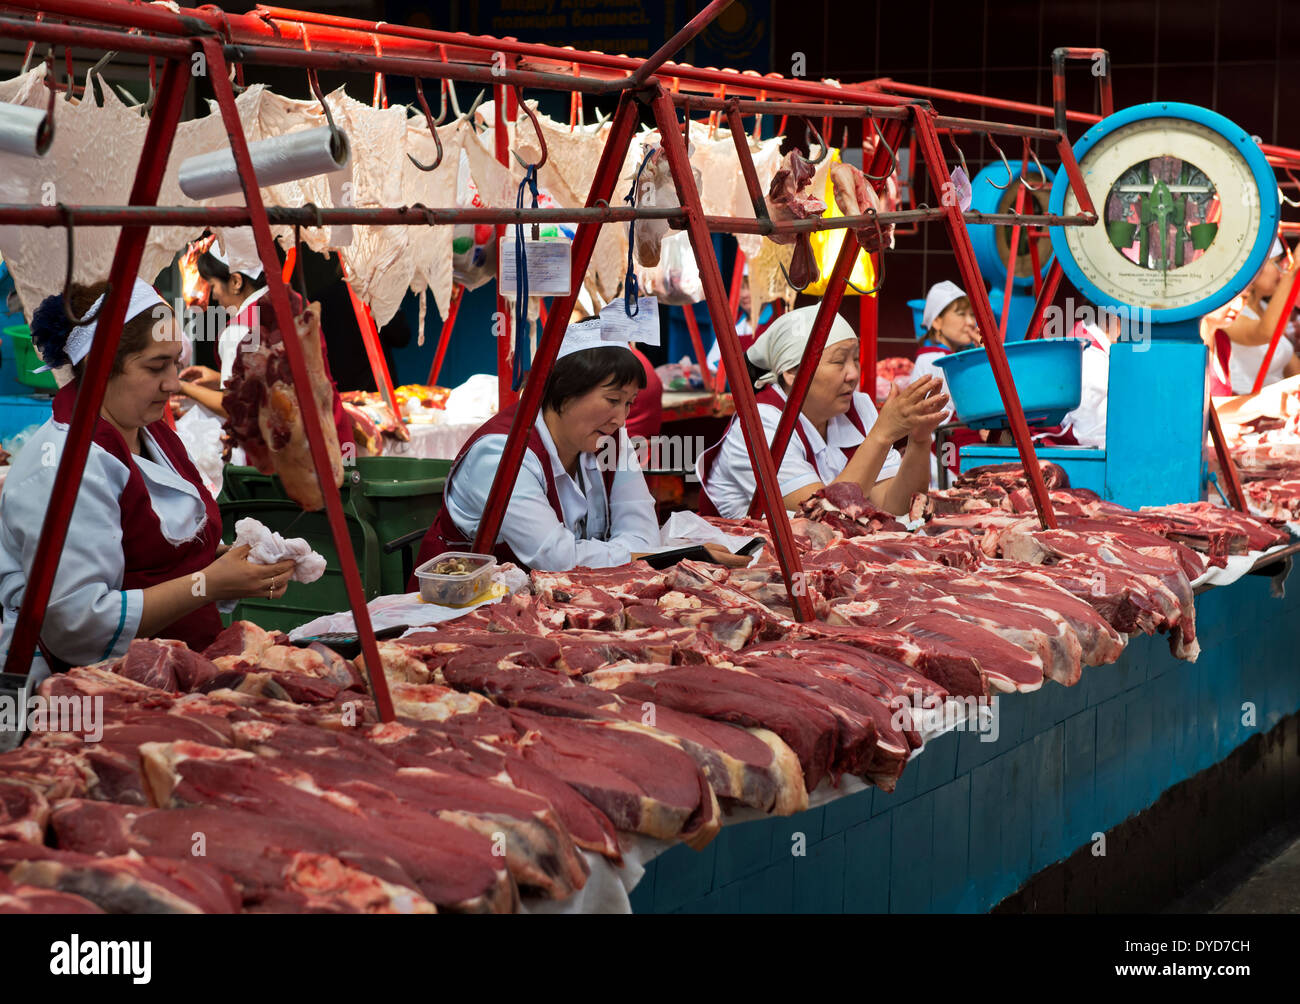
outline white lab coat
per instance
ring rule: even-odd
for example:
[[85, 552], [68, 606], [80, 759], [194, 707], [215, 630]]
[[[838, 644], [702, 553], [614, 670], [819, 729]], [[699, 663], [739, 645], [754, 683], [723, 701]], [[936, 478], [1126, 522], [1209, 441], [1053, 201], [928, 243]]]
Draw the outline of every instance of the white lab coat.
[[[526, 450], [496, 543], [506, 543], [521, 562], [534, 569], [560, 571], [578, 567], [613, 567], [631, 562], [632, 555], [660, 548], [660, 536], [654, 503], [625, 430], [619, 431], [625, 467], [614, 474], [609, 509], [613, 526], [606, 526], [605, 488], [597, 454], [579, 454], [581, 485], [562, 466], [544, 419], [539, 415], [536, 426], [548, 457], [565, 520], [558, 520], [546, 496], [545, 474], [532, 450]], [[469, 541], [474, 539], [507, 439], [503, 434], [481, 436], [457, 465], [444, 500], [453, 522]]]
[[[1230, 348], [1229, 373], [1233, 394], [1247, 394], [1253, 391], [1255, 381], [1268, 350], [1268, 342], [1257, 345], [1244, 345], [1232, 341]], [[1295, 349], [1284, 333], [1277, 346], [1262, 386], [1266, 386], [1284, 379], [1284, 370], [1295, 354]], [[1247, 306], [1243, 305], [1239, 315], [1256, 321], [1260, 316]]]
[[1109, 341], [1099, 327], [1094, 324], [1083, 323], [1083, 327], [1091, 341], [1082, 356], [1082, 387], [1079, 407], [1066, 414], [1062, 424], [1063, 429], [1072, 432], [1080, 447], [1105, 448], [1109, 370]]
[[[921, 346], [918, 350], [912, 373], [907, 382], [908, 387], [926, 377], [936, 377], [942, 382], [941, 393], [948, 393], [948, 387], [944, 370], [935, 364], [937, 360], [942, 359], [951, 354], [950, 350], [942, 349], [936, 349], [930, 346]], [[949, 405], [945, 411], [944, 424], [951, 422], [955, 417], [955, 410]]]
[[[143, 610], [143, 589], [122, 590], [125, 562], [122, 545], [120, 498], [130, 474], [125, 464], [92, 442], [48, 605], [41, 638], [55, 655], [73, 665], [85, 665], [122, 655], [137, 633]], [[0, 500], [0, 664], [6, 656], [27, 583], [68, 427], [50, 418], [15, 457]], [[206, 520], [206, 507], [198, 489], [174, 470], [147, 430], [139, 432], [149, 456], [135, 456], [166, 539], [178, 544], [199, 535]], [[50, 672], [38, 651], [32, 666], [33, 676], [42, 678]]]
[[[814, 483], [829, 484], [842, 473], [849, 461], [843, 449], [858, 446], [865, 438], [846, 413], [836, 416], [828, 422], [825, 441], [804, 414], [799, 415], [800, 425], [813, 451], [813, 457], [807, 457], [797, 434], [793, 433], [777, 474], [783, 497]], [[747, 515], [757, 489], [756, 480], [740, 425], [737, 420], [729, 428], [715, 457], [708, 478], [707, 493], [718, 513], [725, 518], [741, 518]], [[760, 403], [756, 407], [770, 446], [783, 412], [773, 405]], [[852, 401], [867, 431], [871, 429], [878, 417], [877, 409], [867, 395], [855, 391]], [[891, 447], [876, 479], [882, 481], [895, 476], [901, 463], [901, 455]], [[779, 387], [773, 387], [784, 401], [786, 395]], [[697, 476], [703, 473], [701, 464], [697, 464]]]

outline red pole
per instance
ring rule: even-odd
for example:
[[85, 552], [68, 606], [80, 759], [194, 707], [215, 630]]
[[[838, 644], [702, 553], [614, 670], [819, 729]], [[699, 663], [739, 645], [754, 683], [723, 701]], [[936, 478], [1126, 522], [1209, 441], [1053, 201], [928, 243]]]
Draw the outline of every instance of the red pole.
[[[860, 247], [853, 230], [845, 230], [843, 241], [821, 302], [783, 411], [770, 446], [775, 469], [779, 471], [791, 436], [802, 409], [811, 380], [818, 366], [830, 329], [837, 314]], [[749, 513], [756, 516], [760, 499], [756, 495]]]
[[[496, 302], [497, 318], [492, 330], [497, 333], [498, 408], [504, 409], [515, 402], [518, 396], [512, 386], [512, 367], [514, 336], [512, 315], [498, 276]], [[516, 100], [513, 88], [500, 85], [495, 88], [494, 110], [494, 131], [495, 153], [499, 162], [508, 167], [510, 163], [509, 142], [506, 115], [513, 121], [516, 117]], [[507, 229], [506, 225], [498, 225], [496, 229], [498, 254], [505, 253]]]
[[680, 51], [726, 8], [731, 4], [734, 0], [713, 0], [706, 8], [698, 14], [635, 70], [629, 81], [636, 86], [644, 85], [651, 75], [671, 57]]
[[442, 324], [437, 351], [427, 379], [429, 385], [436, 385], [454, 327], [461, 300], [465, 291], [464, 285], [455, 284], [452, 293], [447, 315]]
[[390, 373], [383, 353], [374, 319], [369, 309], [356, 294], [350, 282], [345, 282], [376, 387], [393, 412], [395, 417], [400, 421], [401, 413], [397, 405]]
[[[955, 203], [946, 207], [946, 225], [966, 290], [972, 302], [980, 330], [988, 333], [983, 340], [998, 389], [1009, 419], [1013, 437], [1019, 451], [1040, 520], [1045, 529], [1055, 529], [1057, 525], [1049, 494], [1046, 488], [1023, 410], [1009, 368], [1002, 342], [997, 329], [960, 207]], [[934, 124], [935, 113], [929, 108], [913, 106], [918, 143], [935, 190], [941, 189], [949, 174]]]
[[713, 378], [707, 362], [707, 354], [703, 347], [701, 334], [692, 304], [687, 304], [682, 307], [687, 327], [691, 338], [694, 351], [701, 370], [701, 374], [706, 387]]
[[1039, 291], [1026, 333], [1026, 340], [1035, 340], [1041, 337], [1045, 312], [1048, 306], [1053, 302], [1063, 274], [1058, 260], [1054, 258], [1042, 286]]
[[712, 323], [719, 342], [724, 366], [730, 375], [734, 402], [771, 530], [776, 551], [796, 617], [800, 621], [813, 620], [815, 614], [803, 583], [803, 575], [778, 480], [777, 473], [756, 408], [753, 388], [747, 378], [747, 370], [735, 328], [734, 318], [726, 315], [727, 297], [689, 162], [686, 147], [678, 127], [675, 110], [668, 91], [657, 85], [653, 100], [654, 114], [673, 175], [680, 203], [687, 213], [687, 228], [700, 271]]
[[[1020, 230], [1020, 224], [1014, 224], [1011, 229], [1006, 284], [1004, 294], [1004, 302], [999, 324], [999, 339], [1005, 341], [1007, 327], [1013, 293], [1017, 258], [1019, 250]], [[1023, 211], [1025, 196], [1025, 186], [1017, 181], [1018, 189], [1015, 206], [1015, 211], [1018, 215]]]
[[[600, 227], [599, 223], [583, 222], [577, 227], [571, 255], [571, 290], [569, 294], [555, 298], [517, 408], [500, 462], [487, 499], [474, 544], [475, 552], [489, 553], [494, 546], [519, 469], [528, 436], [536, 421], [547, 379], [554, 365], [562, 339], [588, 267]], [[637, 111], [631, 94], [625, 91], [620, 97], [609, 136], [606, 141], [586, 202], [590, 207], [600, 200], [608, 202], [612, 195], [637, 125]]]
[[[874, 296], [859, 296], [859, 331], [861, 376], [860, 381], [861, 389], [870, 395], [874, 403], [876, 396], [877, 362], [879, 353], [878, 342], [878, 298]], [[873, 275], [878, 275], [878, 256], [874, 254], [870, 256], [873, 266]]]
[[[29, 673], [81, 482], [94, 431], [120, 339], [123, 322], [149, 230], [149, 226], [123, 226], [115, 250], [110, 277], [111, 287], [97, 321], [97, 337], [93, 340], [66, 438], [3, 671], [25, 676]], [[188, 88], [189, 64], [170, 59], [165, 62], [157, 99], [149, 124], [128, 202], [132, 205], [156, 203]]]
[[1300, 294], [1300, 280], [1293, 281], [1286, 300], [1283, 311], [1278, 321], [1253, 386], [1252, 393], [1259, 393], [1263, 387], [1265, 379], [1275, 353], [1297, 301], [1297, 294]]
[[[337, 486], [335, 485], [323, 434], [320, 414], [314, 402], [304, 351], [297, 335], [287, 287], [276, 268], [266, 272], [272, 309], [281, 330], [308, 441], [325, 504], [327, 516], [361, 644], [371, 691], [382, 722], [394, 721], [395, 714], [366, 603], [366, 599]], [[274, 242], [229, 79], [221, 42], [212, 36], [199, 39], [208, 60], [208, 71], [231, 145], [251, 219], [251, 227], [261, 260], [275, 263]]]

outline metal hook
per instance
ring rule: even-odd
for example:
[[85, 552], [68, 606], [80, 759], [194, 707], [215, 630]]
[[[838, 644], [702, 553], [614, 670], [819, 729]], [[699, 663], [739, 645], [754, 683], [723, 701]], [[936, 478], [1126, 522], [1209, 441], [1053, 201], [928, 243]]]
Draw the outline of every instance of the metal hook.
[[[1278, 189], [1281, 200], [1291, 207], [1300, 207], [1300, 200], [1293, 200], [1287, 197], [1279, 184]], [[1300, 189], [1300, 182], [1289, 167], [1284, 167], [1283, 169], [1287, 175], [1288, 179]]]
[[[815, 126], [810, 118], [804, 116], [803, 120], [807, 128], [816, 137], [821, 151], [815, 160], [810, 159], [809, 163], [814, 166], [819, 164], [827, 158], [829, 152], [829, 148], [825, 140]], [[809, 152], [811, 156], [811, 145]]]
[[[524, 102], [521, 88], [515, 84], [514, 89], [519, 108], [522, 109], [533, 125], [541, 147], [541, 158], [533, 166], [540, 171], [547, 161], [549, 153], [545, 139], [539, 122], [534, 111]], [[523, 163], [517, 152], [511, 150], [515, 157]], [[525, 167], [530, 166], [524, 163]]]
[[[411, 153], [407, 153], [408, 158], [414, 167], [423, 172], [431, 172], [441, 164], [444, 153], [442, 144], [433, 118], [426, 99], [423, 93], [421, 81], [417, 76], [414, 80], [417, 98], [436, 146], [437, 155], [434, 161], [427, 165], [420, 162]], [[446, 110], [446, 99], [444, 90], [443, 95], [443, 114]]]
[[1027, 179], [1026, 166], [1023, 157], [1021, 164], [1020, 182], [1029, 192], [1040, 192], [1047, 187], [1046, 174], [1032, 146], [1026, 137], [1025, 144], [1025, 149], [1037, 168], [1037, 174], [1042, 180], [1037, 186], [1030, 184]]
[[57, 203], [58, 207], [64, 218], [66, 241], [66, 266], [62, 297], [62, 306], [66, 319], [75, 326], [81, 326], [96, 320], [111, 291], [111, 283], [106, 284], [104, 298], [98, 310], [93, 308], [83, 317], [79, 318], [72, 312], [70, 302], [70, 292], [75, 255], [74, 240], [74, 223], [72, 211], [62, 203]]
[[[864, 175], [869, 182], [883, 182], [898, 171], [899, 163], [896, 149], [890, 146], [884, 137], [883, 133], [873, 116], [868, 116], [869, 119], [878, 138], [878, 142], [884, 146], [890, 156], [892, 166], [883, 176], [875, 176], [869, 173]], [[868, 165], [864, 162], [864, 170]]]
[[860, 295], [875, 295], [883, 289], [885, 278], [886, 267], [884, 250], [885, 246], [883, 231], [879, 220], [877, 210], [873, 207], [868, 207], [866, 212], [871, 218], [876, 230], [878, 241], [881, 247], [879, 254], [880, 269], [876, 286], [869, 290], [862, 290], [852, 283], [851, 278], [846, 278], [846, 284]]
[[812, 284], [811, 282], [801, 287], [794, 284], [789, 275], [784, 264], [778, 261], [778, 266], [789, 287], [793, 289], [798, 293], [802, 293]]
[[53, 46], [46, 55], [47, 70], [44, 82], [48, 89], [47, 108], [45, 119], [38, 131], [36, 144], [39, 152], [44, 153], [53, 142], [55, 126], [54, 118], [55, 102], [55, 88], [53, 82]]
[[308, 68], [307, 72], [310, 86], [313, 93], [321, 105], [331, 134], [331, 153], [337, 158], [341, 157], [346, 149], [346, 140], [336, 124], [328, 104], [325, 99], [319, 82], [315, 68]]
[[1007, 171], [1008, 180], [1005, 185], [1000, 185], [993, 181], [991, 177], [986, 179], [988, 183], [998, 190], [1007, 190], [1016, 180], [1006, 156], [994, 139], [992, 133], [986, 133], [985, 137], [993, 147], [1000, 157]]
[[969, 171], [964, 153], [957, 142], [955, 136], [949, 132], [949, 138], [950, 144], [953, 148], [959, 159], [961, 168], [969, 180], [970, 177]]

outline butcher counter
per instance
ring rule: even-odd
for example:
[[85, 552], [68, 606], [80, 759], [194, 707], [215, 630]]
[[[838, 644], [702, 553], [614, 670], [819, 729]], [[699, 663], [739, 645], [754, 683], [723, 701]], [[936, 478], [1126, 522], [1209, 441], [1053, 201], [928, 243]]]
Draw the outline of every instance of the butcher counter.
[[1300, 809], [1300, 593], [1287, 580], [1293, 547], [1259, 560], [1251, 573], [1226, 586], [1203, 589], [1196, 599], [1200, 657], [1194, 664], [1173, 658], [1164, 637], [1136, 635], [1116, 664], [1085, 669], [1081, 681], [1070, 689], [1047, 681], [1039, 691], [998, 697], [996, 735], [955, 729], [931, 738], [892, 794], [867, 786], [790, 817], [761, 819], [729, 825], [700, 853], [678, 844], [652, 859], [629, 896], [635, 912], [981, 912], [995, 909], [1083, 912], [1150, 911], [1177, 896], [1242, 845]]

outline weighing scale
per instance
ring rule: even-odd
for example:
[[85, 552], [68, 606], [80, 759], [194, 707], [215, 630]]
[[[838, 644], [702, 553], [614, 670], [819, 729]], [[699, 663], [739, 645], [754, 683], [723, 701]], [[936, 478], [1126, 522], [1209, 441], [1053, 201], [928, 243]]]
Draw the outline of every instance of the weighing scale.
[[[1073, 147], [1083, 179], [1103, 218], [1094, 227], [1051, 227], [1051, 243], [1064, 274], [1090, 305], [1116, 309], [1125, 327], [1110, 353], [1106, 449], [1073, 447], [1038, 450], [1039, 458], [1065, 467], [1073, 487], [1086, 488], [1130, 508], [1199, 500], [1208, 473], [1204, 456], [1209, 406], [1205, 347], [1200, 338], [1199, 319], [1237, 296], [1263, 267], [1278, 229], [1279, 199], [1275, 177], [1262, 151], [1247, 132], [1213, 111], [1185, 103], [1153, 102], [1128, 108], [1094, 124]], [[1015, 447], [965, 447], [960, 454], [960, 468], [1018, 460]], [[1050, 212], [1077, 215], [1080, 206], [1062, 173], [1053, 184]], [[1065, 320], [1073, 324], [1068, 299]]]

